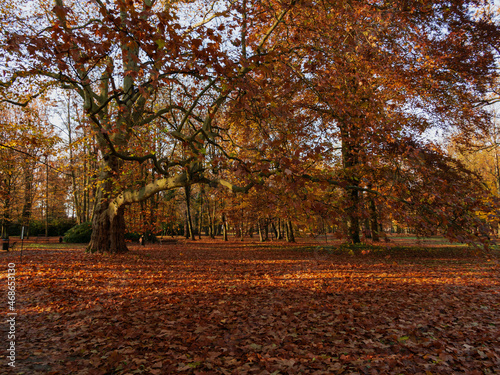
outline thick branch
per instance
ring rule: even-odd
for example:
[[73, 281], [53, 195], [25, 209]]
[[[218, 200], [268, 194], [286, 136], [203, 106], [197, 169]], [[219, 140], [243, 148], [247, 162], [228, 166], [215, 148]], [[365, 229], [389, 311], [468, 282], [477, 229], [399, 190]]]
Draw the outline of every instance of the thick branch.
[[186, 173], [181, 173], [176, 176], [160, 179], [148, 184], [145, 186], [137, 190], [128, 189], [119, 194], [110, 204], [108, 209], [112, 217], [115, 215], [120, 207], [143, 201], [149, 198], [158, 192], [177, 188], [186, 186], [189, 182]]

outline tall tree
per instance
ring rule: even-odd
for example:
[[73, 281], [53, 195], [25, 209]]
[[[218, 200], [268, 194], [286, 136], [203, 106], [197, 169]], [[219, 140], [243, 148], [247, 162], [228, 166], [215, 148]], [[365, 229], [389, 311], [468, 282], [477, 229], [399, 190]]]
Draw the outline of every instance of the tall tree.
[[[273, 145], [292, 137], [299, 138], [294, 143], [295, 153], [279, 147], [273, 159], [277, 167], [313, 181], [326, 181], [344, 190], [344, 206], [340, 212], [348, 219], [348, 236], [351, 242], [360, 242], [360, 218], [369, 216], [361, 192], [366, 191], [368, 199], [385, 197], [384, 204], [393, 206], [394, 200], [407, 200], [406, 190], [378, 191], [368, 186], [378, 186], [382, 177], [388, 185], [397, 186], [393, 179], [402, 165], [394, 162], [394, 149], [404, 155], [414, 152], [422, 155], [419, 160], [426, 168], [405, 159], [403, 169], [411, 168], [416, 186], [423, 180], [429, 183], [428, 190], [436, 196], [420, 212], [421, 224], [431, 217], [439, 217], [443, 207], [439, 196], [443, 191], [435, 173], [441, 173], [441, 179], [448, 180], [452, 176], [461, 178], [460, 193], [458, 184], [453, 186], [457, 202], [462, 194], [482, 195], [480, 185], [469, 182], [477, 180], [473, 173], [467, 174], [462, 165], [451, 162], [430, 137], [433, 131], [460, 131], [464, 143], [476, 134], [487, 132], [492, 120], [482, 104], [486, 96], [495, 89], [497, 73], [496, 58], [499, 30], [494, 20], [494, 13], [486, 11], [481, 2], [456, 0], [446, 4], [434, 1], [391, 1], [373, 2], [327, 1], [320, 4], [306, 3], [291, 12], [287, 26], [288, 33], [280, 35], [281, 50], [294, 51], [289, 54], [283, 54], [269, 74], [254, 76], [247, 94], [249, 103], [255, 103], [254, 107], [240, 105], [240, 109], [258, 118], [255, 122], [259, 128], [273, 129], [286, 112], [286, 125], [278, 125], [279, 133], [273, 131]], [[317, 163], [317, 154], [328, 156], [328, 150], [339, 150], [329, 161], [330, 166], [341, 165], [334, 173], [305, 173], [305, 166]], [[414, 203], [407, 202], [399, 207], [400, 213], [415, 211]], [[257, 92], [272, 93], [259, 103]], [[330, 146], [320, 141], [330, 136]], [[307, 148], [316, 149], [316, 153], [306, 152]], [[444, 221], [432, 221], [436, 226]], [[248, 148], [257, 147], [254, 141]], [[435, 167], [439, 159], [442, 167]]]
[[[124, 206], [148, 198], [159, 191], [189, 185], [203, 180], [201, 161], [204, 157], [205, 144], [215, 142], [216, 131], [213, 127], [214, 119], [221, 107], [235, 91], [241, 78], [264, 62], [271, 49], [271, 38], [287, 15], [291, 4], [255, 2], [252, 7], [241, 7], [238, 2], [168, 2], [149, 0], [140, 1], [118, 0], [112, 2], [90, 1], [84, 10], [77, 2], [56, 0], [52, 9], [44, 1], [31, 1], [21, 14], [13, 14], [14, 20], [3, 37], [4, 57], [9, 59], [10, 78], [2, 84], [4, 97], [13, 102], [18, 100], [12, 92], [32, 78], [43, 82], [43, 89], [55, 85], [74, 90], [82, 97], [87, 115], [91, 122], [102, 159], [99, 177], [99, 188], [93, 219], [93, 230], [89, 251], [123, 252], [127, 250], [124, 238]], [[164, 141], [170, 143], [170, 151], [180, 144], [188, 151], [185, 158], [170, 158], [168, 154], [160, 155], [153, 152], [137, 155], [130, 147], [130, 140], [139, 134], [138, 130], [155, 122], [163, 124]], [[163, 177], [145, 185], [140, 189], [127, 189], [121, 174], [123, 163], [131, 161], [142, 163], [151, 160], [157, 172]], [[254, 39], [246, 39], [244, 31], [247, 23], [260, 30]], [[232, 44], [240, 48], [228, 48]]]

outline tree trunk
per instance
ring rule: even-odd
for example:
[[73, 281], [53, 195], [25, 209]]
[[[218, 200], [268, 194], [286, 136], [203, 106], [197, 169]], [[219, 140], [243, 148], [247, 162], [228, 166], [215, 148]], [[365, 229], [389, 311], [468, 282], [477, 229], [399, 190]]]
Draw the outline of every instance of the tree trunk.
[[364, 235], [366, 239], [371, 239], [372, 237], [370, 222], [370, 218], [366, 217], [364, 219]]
[[68, 93], [67, 110], [67, 122], [66, 124], [68, 133], [69, 162], [70, 160], [69, 170], [71, 178], [72, 193], [74, 209], [75, 215], [77, 220], [77, 224], [82, 224], [82, 217], [83, 219], [80, 197], [80, 190], [77, 185], [76, 175], [75, 170], [75, 162], [73, 150], [74, 146], [72, 137], [71, 114], [71, 94]]
[[186, 185], [184, 191], [185, 189], [186, 209], [186, 213], [187, 227], [188, 233], [186, 233], [186, 238], [190, 238], [194, 241], [195, 240], [195, 236], [192, 222], [190, 204], [191, 206], [191, 187], [188, 185]]
[[111, 215], [107, 202], [102, 202], [96, 206], [92, 222], [92, 233], [91, 240], [87, 248], [87, 251], [92, 253], [96, 252], [123, 253], [128, 251], [125, 240], [125, 227], [124, 210], [122, 206], [115, 215]]
[[93, 253], [98, 252], [123, 253], [128, 251], [125, 240], [125, 230], [124, 207], [122, 206], [115, 211], [111, 210], [110, 205], [114, 184], [114, 177], [120, 169], [121, 161], [114, 157], [107, 156], [103, 162], [103, 167], [100, 174], [99, 179], [102, 183], [98, 190], [92, 220], [92, 231], [91, 240], [86, 251]]
[[375, 242], [380, 242], [379, 231], [378, 217], [377, 213], [375, 201], [371, 198], [369, 203], [370, 217], [370, 225], [371, 229], [372, 239]]
[[278, 240], [278, 233], [275, 225], [273, 221], [270, 222], [271, 226], [272, 232], [274, 236], [274, 239]]
[[46, 198], [45, 207], [46, 211], [45, 212], [45, 237], [48, 237], [48, 233], [49, 213], [49, 173], [48, 158], [46, 155], [45, 159], [46, 167], [46, 195], [45, 200]]
[[216, 202], [214, 201], [213, 209], [212, 214], [212, 222], [211, 220], [212, 228], [212, 239], [213, 237], [214, 239], [217, 234], [217, 230], [216, 213]]
[[224, 215], [222, 216], [223, 234], [223, 239], [224, 241], [228, 241], [228, 236], [227, 231], [228, 233], [227, 227], [226, 216]]
[[198, 216], [199, 214], [198, 227], [198, 238], [201, 239], [201, 235], [203, 227], [203, 185], [200, 189], [199, 198], [200, 200], [199, 209]]
[[283, 237], [282, 223], [281, 219], [278, 218], [277, 225], [277, 239], [282, 241]]
[[359, 181], [356, 168], [359, 164], [359, 162], [356, 147], [354, 143], [355, 139], [351, 138], [351, 133], [350, 135], [348, 129], [345, 125], [341, 127], [342, 145], [342, 156], [344, 171], [346, 174], [346, 182], [352, 187], [346, 191], [347, 199], [347, 208], [346, 212], [348, 219], [348, 236], [351, 242], [355, 244], [361, 242], [360, 237], [360, 225], [358, 213], [359, 213], [360, 201], [359, 191], [357, 189], [359, 186]]
[[22, 212], [22, 225], [26, 227], [25, 237], [29, 239], [29, 230], [30, 226], [29, 225], [31, 220], [33, 201], [33, 185], [34, 177], [33, 170], [34, 166], [30, 163], [30, 164], [24, 166], [25, 170], [24, 171], [24, 200]]
[[286, 241], [289, 242], [295, 242], [295, 240], [292, 223], [291, 224], [291, 220], [289, 220], [285, 223], [286, 231]]
[[1, 237], [5, 239], [9, 239], [9, 234], [10, 220], [11, 222], [10, 215], [10, 186], [9, 189], [8, 193], [4, 202], [3, 213], [2, 218]]
[[259, 236], [259, 240], [260, 242], [264, 242], [264, 238], [263, 233], [261, 219], [259, 218], [257, 223]]
[[210, 203], [211, 202], [207, 201], [207, 206], [208, 224], [208, 230], [210, 238], [214, 239], [215, 237], [214, 229], [214, 225], [213, 223], [214, 219], [212, 215], [212, 211], [210, 207]]

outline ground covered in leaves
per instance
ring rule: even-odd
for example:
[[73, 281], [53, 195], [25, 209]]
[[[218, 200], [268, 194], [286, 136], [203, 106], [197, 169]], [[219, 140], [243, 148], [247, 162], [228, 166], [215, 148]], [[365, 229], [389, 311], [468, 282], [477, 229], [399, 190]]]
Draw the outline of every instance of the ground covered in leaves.
[[[497, 262], [463, 247], [403, 248], [344, 248], [307, 243], [291, 245], [267, 243], [197, 241], [146, 247], [132, 246], [129, 254], [116, 256], [85, 254], [82, 249], [53, 245], [25, 250], [21, 260], [19, 251], [0, 254], [3, 291], [7, 289], [6, 275], [8, 262], [16, 263], [16, 368], [7, 367], [6, 350], [2, 350], [0, 373], [25, 374], [423, 374], [500, 374], [500, 270]], [[7, 345], [7, 327], [4, 322], [2, 329], [3, 343]], [[4, 312], [8, 304], [4, 293]]]

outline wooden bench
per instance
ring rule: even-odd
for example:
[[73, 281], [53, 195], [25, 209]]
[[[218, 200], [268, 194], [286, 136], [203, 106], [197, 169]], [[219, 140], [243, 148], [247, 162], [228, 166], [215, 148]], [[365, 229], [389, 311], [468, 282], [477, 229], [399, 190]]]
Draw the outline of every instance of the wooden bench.
[[15, 241], [11, 243], [7, 240], [3, 240], [2, 249], [3, 250], [9, 251], [14, 249], [15, 245], [16, 245], [17, 241]]
[[37, 235], [36, 239], [36, 243], [40, 243], [42, 242], [49, 243], [50, 241], [50, 237], [43, 236], [41, 235]]
[[169, 238], [167, 239], [160, 239], [159, 242], [162, 243], [171, 243], [175, 244], [179, 241], [177, 239], [173, 238]]

